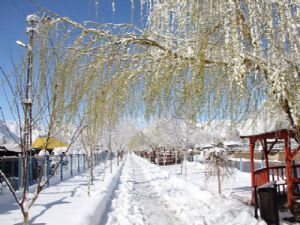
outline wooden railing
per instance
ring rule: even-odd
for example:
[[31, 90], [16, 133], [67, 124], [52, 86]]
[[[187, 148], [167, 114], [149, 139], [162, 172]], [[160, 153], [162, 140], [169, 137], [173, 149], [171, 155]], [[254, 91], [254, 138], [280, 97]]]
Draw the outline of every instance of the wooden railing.
[[[255, 180], [255, 186], [258, 187], [262, 185], [271, 181], [275, 181], [277, 188], [277, 195], [280, 196], [285, 196], [287, 192], [286, 191], [286, 170], [285, 166], [274, 166], [269, 168], [269, 171], [265, 168], [259, 169], [254, 172]], [[300, 165], [294, 165], [293, 168], [293, 177], [296, 178], [300, 178]]]
[[266, 168], [261, 168], [263, 169], [259, 169], [254, 172], [255, 178], [255, 186], [257, 187], [261, 186], [266, 183], [269, 182], [268, 176], [268, 172]]
[[285, 166], [275, 166], [277, 167], [273, 167], [269, 168], [269, 176], [271, 181], [275, 181], [276, 182], [277, 190], [277, 195], [280, 196], [285, 196], [287, 192], [286, 187], [286, 170]]

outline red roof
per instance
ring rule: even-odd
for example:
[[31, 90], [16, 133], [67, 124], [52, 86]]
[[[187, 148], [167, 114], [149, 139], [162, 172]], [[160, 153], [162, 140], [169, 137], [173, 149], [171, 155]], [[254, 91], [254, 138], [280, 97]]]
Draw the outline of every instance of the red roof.
[[243, 136], [241, 136], [239, 137], [243, 139], [245, 138], [249, 138], [257, 140], [268, 139], [283, 139], [288, 135], [290, 137], [294, 137], [295, 135], [295, 131], [293, 130], [281, 129], [283, 130], [280, 130], [269, 132], [259, 134]]

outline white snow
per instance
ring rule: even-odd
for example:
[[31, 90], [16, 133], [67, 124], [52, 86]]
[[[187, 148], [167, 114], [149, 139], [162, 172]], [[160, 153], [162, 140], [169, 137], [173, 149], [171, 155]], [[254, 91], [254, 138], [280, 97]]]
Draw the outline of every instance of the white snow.
[[[253, 214], [254, 210], [250, 205], [246, 204], [250, 198], [250, 174], [236, 171], [235, 175], [222, 184], [223, 195], [216, 194], [217, 186], [214, 178], [206, 182], [204, 178], [204, 165], [197, 162], [187, 163], [186, 181], [180, 171], [180, 165], [175, 165], [160, 167], [149, 162], [133, 154], [129, 154], [118, 170], [114, 169], [114, 174], [108, 174], [103, 182], [103, 164], [95, 169], [95, 182], [93, 187], [91, 197], [87, 197], [87, 174], [80, 175], [46, 189], [29, 212], [32, 224], [49, 224], [126, 225], [168, 225], [205, 224], [216, 225], [220, 224], [245, 225], [265, 225], [263, 221], [255, 219]], [[12, 202], [2, 202], [0, 197], [0, 225], [22, 223], [22, 218], [19, 208]]]
[[43, 149], [38, 153], [38, 156], [42, 156], [49, 155], [49, 152], [47, 150]]
[[68, 149], [68, 147], [57, 147], [53, 149], [53, 154], [57, 156], [57, 155], [61, 155], [67, 151]]
[[241, 142], [237, 141], [223, 141], [224, 146], [243, 146], [243, 144]]
[[[41, 194], [33, 207], [29, 212], [30, 218], [30, 224], [39, 224], [56, 225], [65, 224], [80, 225], [87, 224], [96, 225], [100, 222], [111, 194], [116, 184], [117, 184], [122, 165], [110, 175], [107, 171], [103, 182], [103, 170], [104, 166], [103, 162], [100, 166], [96, 167], [94, 172], [95, 178], [91, 193], [91, 197], [87, 197], [87, 187], [88, 175], [84, 174], [74, 177], [58, 184], [45, 189]], [[0, 195], [0, 225], [22, 224], [22, 215], [19, 208], [13, 200], [10, 201], [2, 200], [3, 196]]]
[[[256, 220], [253, 215], [253, 208], [244, 204], [239, 200], [233, 199], [229, 194], [220, 196], [208, 190], [208, 188], [201, 188], [195, 185], [192, 182], [179, 178], [176, 173], [181, 169], [179, 165], [161, 168], [146, 161], [134, 155], [129, 156], [122, 172], [120, 183], [114, 195], [114, 197], [110, 206], [107, 219], [100, 224], [105, 225], [129, 225], [133, 224], [137, 225], [150, 224], [160, 225], [177, 224], [193, 224], [197, 225], [206, 224], [237, 224], [241, 225], [258, 224], [266, 224], [262, 221]], [[198, 182], [205, 184], [203, 179]], [[170, 169], [171, 173], [164, 169]], [[250, 177], [246, 177], [249, 178], [247, 184], [250, 182]]]
[[34, 14], [29, 14], [31, 15], [27, 15], [26, 20], [28, 23], [31, 22], [38, 22], [39, 21], [39, 17], [38, 16]]
[[[161, 168], [169, 172], [173, 176], [183, 179], [186, 177], [186, 181], [192, 183], [198, 187], [202, 190], [207, 190], [212, 193], [217, 194], [218, 190], [217, 185], [217, 177], [212, 177], [208, 180], [206, 180], [205, 171], [205, 164], [196, 161], [194, 162], [186, 162], [186, 172], [184, 168], [182, 175], [180, 165], [173, 165], [162, 167]], [[229, 179], [222, 180], [222, 192], [223, 196], [225, 196], [229, 198], [233, 198], [238, 199], [244, 203], [250, 205], [251, 197], [251, 177], [250, 173], [245, 172], [241, 172], [235, 168], [233, 175], [228, 178]], [[197, 157], [201, 161], [202, 157]]]

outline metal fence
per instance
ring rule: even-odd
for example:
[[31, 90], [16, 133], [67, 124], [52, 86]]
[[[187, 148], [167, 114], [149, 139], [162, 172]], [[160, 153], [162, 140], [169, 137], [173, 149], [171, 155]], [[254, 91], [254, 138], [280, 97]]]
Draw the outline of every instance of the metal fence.
[[[240, 160], [233, 161], [233, 166], [243, 172], [247, 172], [250, 173], [250, 161], [242, 158], [238, 159]], [[265, 167], [264, 162], [264, 160], [260, 160], [262, 161], [254, 161], [254, 170], [260, 169]], [[285, 165], [280, 162], [269, 162], [269, 166], [276, 166]]]
[[[27, 183], [26, 188], [37, 183], [40, 176], [43, 180], [47, 180], [51, 175], [59, 181], [62, 181], [71, 177], [79, 174], [87, 170], [88, 167], [87, 162], [87, 158], [85, 154], [74, 154], [72, 155], [67, 155], [63, 157], [62, 155], [38, 156], [29, 156], [27, 160], [28, 160], [28, 169], [27, 174], [28, 174], [26, 182]], [[0, 168], [4, 173], [9, 180], [12, 186], [16, 190], [21, 189], [24, 185], [22, 182], [22, 161], [21, 157], [4, 157], [0, 159]], [[99, 153], [94, 153], [92, 157], [94, 166], [98, 165], [103, 161], [107, 159], [108, 153], [107, 151], [103, 151]], [[0, 176], [0, 188], [4, 185], [3, 181]], [[58, 168], [55, 170], [56, 166]], [[1, 189], [0, 194], [2, 193]]]
[[[241, 171], [242, 172], [246, 172], [250, 173], [250, 162], [248, 159], [238, 158], [240, 159], [235, 158], [235, 160], [232, 160], [232, 166], [237, 169]], [[255, 161], [254, 162], [254, 170], [261, 169], [259, 168], [264, 168], [264, 160], [259, 161], [257, 160]], [[187, 157], [188, 162], [189, 161], [193, 161], [193, 160], [201, 163], [205, 163], [205, 161], [203, 157], [200, 157], [196, 155], [196, 156], [193, 157], [193, 159]], [[282, 164], [279, 162], [269, 162], [269, 165], [272, 166], [278, 166]]]

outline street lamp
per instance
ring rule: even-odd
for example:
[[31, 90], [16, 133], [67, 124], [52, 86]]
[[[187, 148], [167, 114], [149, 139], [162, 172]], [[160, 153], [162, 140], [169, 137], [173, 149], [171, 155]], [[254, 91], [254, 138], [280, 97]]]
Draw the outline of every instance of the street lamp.
[[16, 42], [17, 46], [18, 45], [26, 48], [28, 46], [22, 42], [18, 40]]

